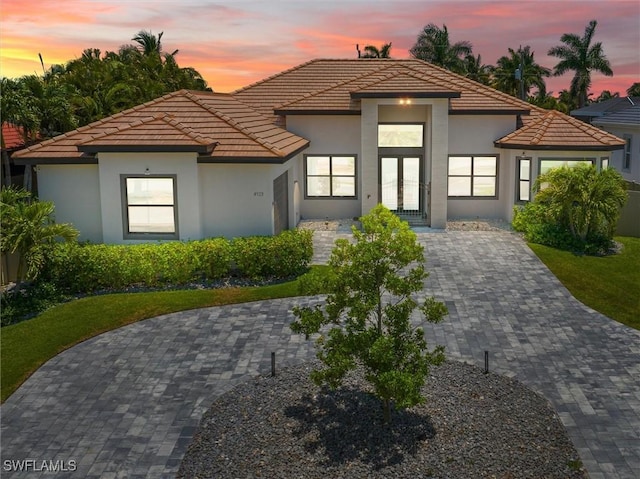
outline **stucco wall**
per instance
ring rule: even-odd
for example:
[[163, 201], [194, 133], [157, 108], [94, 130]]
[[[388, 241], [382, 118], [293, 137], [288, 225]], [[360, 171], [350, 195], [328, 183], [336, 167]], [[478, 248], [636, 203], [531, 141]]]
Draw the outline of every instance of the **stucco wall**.
[[[287, 130], [310, 140], [310, 146], [301, 154], [296, 162], [296, 175], [295, 179], [298, 183], [300, 201], [299, 208], [300, 217], [304, 219], [315, 218], [347, 218], [361, 215], [362, 180], [362, 168], [360, 116], [353, 116], [289, 115], [287, 119]], [[304, 175], [304, 155], [356, 155], [356, 199], [306, 198]]]
[[620, 172], [626, 180], [640, 183], [640, 126], [634, 128], [633, 126], [625, 127], [607, 126], [603, 128], [622, 139], [626, 135], [631, 135], [632, 139], [631, 146], [631, 169], [623, 169], [623, 164], [624, 150], [616, 150], [611, 153], [611, 161], [610, 165]]
[[103, 241], [103, 234], [100, 203], [100, 186], [98, 165], [41, 165], [37, 167], [38, 181], [38, 195], [40, 199], [55, 202], [55, 218], [58, 223], [72, 223], [80, 232], [79, 240], [88, 240], [98, 243]]
[[515, 199], [515, 156], [511, 150], [502, 150], [494, 147], [493, 142], [511, 132], [516, 128], [516, 115], [451, 115], [449, 129], [449, 155], [498, 155], [498, 163], [497, 198], [481, 198], [447, 199], [447, 213], [449, 219], [468, 218], [495, 218], [508, 219]]
[[151, 175], [176, 175], [177, 181], [178, 232], [180, 240], [198, 239], [202, 237], [200, 210], [198, 173], [196, 153], [100, 153], [99, 158], [100, 184], [100, 193], [102, 216], [103, 239], [105, 243], [139, 243], [141, 240], [123, 240], [123, 225], [121, 187], [120, 174], [144, 175], [148, 167]]
[[[271, 235], [273, 231], [273, 181], [285, 168], [281, 165], [275, 167], [271, 165], [247, 165], [199, 164], [198, 168], [200, 193], [200, 205], [204, 237], [224, 236], [230, 238], [235, 236], [258, 235]], [[290, 177], [289, 184], [293, 184]]]

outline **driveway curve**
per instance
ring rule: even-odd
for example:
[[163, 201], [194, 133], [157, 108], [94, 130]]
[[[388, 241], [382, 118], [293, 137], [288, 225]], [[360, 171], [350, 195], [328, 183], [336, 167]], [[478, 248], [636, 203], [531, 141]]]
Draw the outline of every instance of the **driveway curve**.
[[[272, 352], [276, 353], [276, 368], [310, 359], [314, 355], [312, 345], [289, 331], [292, 306], [318, 302], [318, 298], [290, 298], [182, 312], [150, 319], [99, 336], [67, 350], [42, 366], [2, 406], [2, 477], [173, 478], [201, 418], [215, 397], [250, 377], [270, 370]], [[484, 350], [489, 352], [489, 369], [518, 379], [546, 397], [558, 412], [592, 479], [640, 478], [640, 332], [610, 320], [575, 300], [518, 236], [505, 232], [431, 232], [418, 233], [420, 242], [425, 245], [428, 271], [425, 293], [446, 302], [450, 315], [443, 323], [424, 327], [430, 344], [445, 344], [448, 357], [484, 365]], [[329, 232], [315, 232], [316, 261], [323, 261], [337, 235]]]

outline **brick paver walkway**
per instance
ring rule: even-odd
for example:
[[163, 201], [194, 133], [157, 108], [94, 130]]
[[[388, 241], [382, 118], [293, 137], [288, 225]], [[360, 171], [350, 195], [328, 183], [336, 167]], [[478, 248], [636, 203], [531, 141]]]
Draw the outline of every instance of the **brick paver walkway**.
[[[318, 301], [312, 298], [295, 298], [188, 311], [155, 318], [109, 332], [65, 351], [39, 369], [2, 407], [2, 477], [38, 477], [36, 473], [7, 473], [7, 461], [30, 459], [42, 469], [42, 461], [76, 470], [55, 475], [42, 473], [42, 477], [136, 478], [174, 477], [198, 423], [214, 398], [256, 373], [270, 371], [270, 353], [275, 350], [279, 367], [313, 357], [311, 345], [289, 331], [292, 305]], [[590, 310], [572, 298], [517, 236], [503, 232], [420, 232], [419, 239], [426, 246], [427, 268], [431, 272], [426, 291], [447, 303], [450, 315], [445, 322], [425, 328], [430, 342], [446, 345], [448, 357], [483, 364], [484, 350], [490, 351], [490, 369], [517, 378], [546, 397], [556, 408], [593, 479], [640, 477], [640, 333]], [[324, 261], [336, 234], [316, 233], [316, 261]]]

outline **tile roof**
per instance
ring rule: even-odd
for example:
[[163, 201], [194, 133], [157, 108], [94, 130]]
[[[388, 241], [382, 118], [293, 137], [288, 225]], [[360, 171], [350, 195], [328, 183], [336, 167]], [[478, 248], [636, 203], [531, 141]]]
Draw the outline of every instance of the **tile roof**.
[[341, 112], [359, 114], [360, 104], [355, 98], [366, 96], [399, 96], [403, 94], [426, 96], [451, 96], [450, 113], [527, 113], [531, 108], [530, 104], [434, 65], [415, 59], [369, 59], [327, 60], [321, 59], [308, 62], [233, 92], [232, 95], [255, 108], [265, 115], [273, 115], [275, 110], [279, 113], [311, 111]]
[[9, 150], [22, 147], [25, 143], [21, 128], [13, 124], [6, 122], [2, 122], [2, 134], [5, 144], [5, 148]]
[[625, 125], [634, 126], [640, 129], [640, 103], [639, 103], [629, 108], [605, 115], [592, 121], [594, 125], [601, 125], [612, 126], [616, 125], [627, 126]]
[[200, 162], [282, 162], [308, 146], [307, 140], [274, 125], [271, 119], [261, 115], [250, 107], [227, 94], [181, 90], [59, 136], [16, 153], [15, 159], [24, 162], [65, 162], [96, 163], [93, 153], [101, 151], [198, 151]]
[[605, 151], [623, 148], [624, 141], [615, 136], [579, 120], [575, 119], [555, 110], [543, 111], [536, 110], [532, 118], [517, 130], [494, 142], [495, 146], [501, 148], [546, 149], [598, 150]]
[[620, 97], [614, 98], [608, 100], [590, 104], [582, 108], [570, 111], [571, 116], [582, 118], [583, 117], [599, 117], [607, 115], [617, 111], [624, 110], [640, 103], [640, 97]]

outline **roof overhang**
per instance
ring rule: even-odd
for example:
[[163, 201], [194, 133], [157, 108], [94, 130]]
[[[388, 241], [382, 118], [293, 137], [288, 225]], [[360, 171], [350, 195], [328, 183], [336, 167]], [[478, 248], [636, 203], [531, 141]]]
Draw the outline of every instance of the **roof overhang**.
[[625, 145], [595, 145], [591, 146], [563, 144], [564, 145], [542, 145], [520, 144], [503, 144], [499, 142], [494, 142], [494, 146], [498, 148], [507, 149], [534, 150], [557, 151], [610, 151], [623, 149]]
[[178, 152], [185, 152], [208, 153], [212, 152], [218, 143], [202, 145], [192, 144], [188, 145], [142, 144], [117, 145], [109, 144], [100, 145], [88, 144], [78, 145], [77, 148], [80, 152], [93, 154], [100, 153], [123, 152], [135, 153], [154, 152], [169, 152], [173, 153]]
[[450, 115], [504, 115], [508, 116], [519, 115], [529, 115], [531, 110], [523, 109], [475, 109], [471, 110], [463, 109], [450, 109], [449, 112]]
[[460, 98], [462, 93], [453, 91], [449, 92], [431, 92], [409, 91], [398, 91], [394, 92], [390, 91], [382, 91], [378, 92], [374, 91], [368, 92], [355, 91], [350, 93], [351, 98], [355, 99], [370, 98], [376, 99], [389, 98]]
[[347, 109], [349, 110], [321, 109], [275, 109], [274, 112], [275, 115], [322, 115], [362, 115], [360, 110]]
[[258, 156], [252, 157], [216, 156], [202, 155], [198, 157], [197, 162], [203, 164], [283, 164], [303, 151], [309, 146], [309, 141], [306, 144], [282, 157], [262, 157]]
[[94, 156], [84, 155], [80, 157], [26, 157], [14, 158], [15, 165], [79, 165], [98, 164], [98, 159]]

